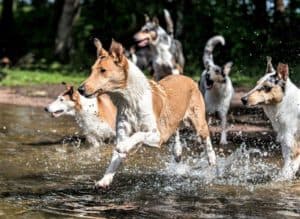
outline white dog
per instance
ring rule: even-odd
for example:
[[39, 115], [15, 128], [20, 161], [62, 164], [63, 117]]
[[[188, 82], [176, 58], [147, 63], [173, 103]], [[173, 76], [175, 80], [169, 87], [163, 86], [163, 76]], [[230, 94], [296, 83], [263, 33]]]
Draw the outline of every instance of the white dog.
[[76, 121], [80, 127], [86, 137], [88, 142], [95, 146], [98, 146], [102, 144], [106, 141], [111, 142], [115, 137], [115, 127], [116, 109], [107, 95], [102, 95], [98, 97], [88, 99], [80, 95], [77, 90], [73, 90], [73, 86], [66, 85], [66, 89], [63, 93], [58, 96], [56, 100], [49, 104], [44, 110], [48, 112], [54, 117], [58, 117], [64, 115], [68, 115], [75, 116]]
[[232, 66], [232, 62], [228, 62], [222, 67], [215, 64], [213, 60], [213, 55], [212, 53], [215, 46], [219, 43], [225, 46], [225, 39], [221, 36], [214, 36], [208, 40], [204, 50], [203, 60], [205, 68], [202, 74], [199, 87], [201, 91], [204, 96], [206, 105], [206, 113], [211, 114], [217, 112], [221, 120], [221, 126], [222, 130], [221, 135], [220, 144], [227, 144], [227, 135], [226, 131], [227, 121], [227, 115], [234, 92], [231, 80], [229, 76], [230, 71]]
[[267, 58], [267, 68], [266, 75], [259, 80], [254, 88], [241, 98], [244, 105], [252, 106], [259, 105], [263, 107], [264, 111], [270, 120], [274, 129], [277, 133], [277, 139], [281, 144], [284, 161], [284, 165], [282, 171], [282, 177], [285, 179], [290, 179], [294, 177], [299, 168], [300, 162], [300, 90], [293, 84], [289, 78], [289, 74], [288, 65], [279, 63], [277, 67], [277, 71], [273, 68], [270, 57]]

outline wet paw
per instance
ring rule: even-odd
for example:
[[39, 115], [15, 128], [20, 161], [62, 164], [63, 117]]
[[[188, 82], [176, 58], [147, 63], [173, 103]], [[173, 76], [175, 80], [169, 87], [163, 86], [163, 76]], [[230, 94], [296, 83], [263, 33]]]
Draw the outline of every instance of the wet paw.
[[106, 177], [103, 178], [97, 182], [95, 184], [95, 188], [96, 190], [101, 189], [108, 189], [112, 181], [112, 179], [113, 178], [109, 177], [104, 178]]
[[181, 160], [182, 156], [180, 155], [178, 156], [176, 156], [174, 157], [176, 162], [179, 163]]

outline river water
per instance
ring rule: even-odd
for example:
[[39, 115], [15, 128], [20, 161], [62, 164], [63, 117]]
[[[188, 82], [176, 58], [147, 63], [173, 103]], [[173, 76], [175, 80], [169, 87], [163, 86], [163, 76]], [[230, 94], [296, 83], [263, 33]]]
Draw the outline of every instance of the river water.
[[111, 145], [95, 148], [89, 145], [81, 138], [80, 133], [73, 118], [68, 117], [53, 119], [40, 108], [21, 107], [10, 105], [0, 105], [0, 218], [163, 218], [300, 218], [300, 180], [294, 180], [290, 182], [278, 182], [276, 178], [280, 169], [281, 162], [280, 149], [273, 141], [273, 137], [267, 137], [263, 142], [263, 147], [259, 144], [261, 133], [257, 133], [251, 138], [239, 138], [244, 140], [223, 148], [215, 148], [218, 152], [218, 167], [210, 167], [202, 150], [193, 146], [192, 140], [184, 142], [185, 146], [183, 160], [180, 164], [174, 162], [168, 145], [161, 149], [142, 148], [127, 159], [118, 172], [111, 187], [107, 190], [99, 191], [94, 190], [94, 182], [101, 177], [110, 160], [113, 146]]

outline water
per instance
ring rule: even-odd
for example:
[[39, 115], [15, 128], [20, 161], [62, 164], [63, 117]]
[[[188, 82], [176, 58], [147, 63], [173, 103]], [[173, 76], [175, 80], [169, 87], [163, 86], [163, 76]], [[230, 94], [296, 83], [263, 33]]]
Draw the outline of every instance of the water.
[[240, 134], [231, 137], [237, 144], [215, 149], [218, 153], [218, 164], [216, 168], [209, 166], [202, 150], [194, 146], [192, 139], [185, 142], [183, 161], [179, 164], [175, 163], [168, 146], [161, 149], [143, 148], [128, 158], [116, 176], [110, 189], [102, 191], [94, 191], [94, 181], [99, 180], [110, 160], [113, 145], [100, 148], [94, 148], [87, 145], [81, 137], [76, 125], [72, 118], [67, 117], [55, 119], [51, 118], [39, 108], [32, 108], [4, 105], [0, 106], [0, 218], [72, 218], [76, 217], [87, 218], [222, 218], [226, 217], [245, 218], [251, 217], [262, 218], [268, 217], [277, 218], [300, 218], [300, 181], [282, 182], [276, 182], [281, 163], [280, 150], [274, 142], [272, 135], [258, 133]]

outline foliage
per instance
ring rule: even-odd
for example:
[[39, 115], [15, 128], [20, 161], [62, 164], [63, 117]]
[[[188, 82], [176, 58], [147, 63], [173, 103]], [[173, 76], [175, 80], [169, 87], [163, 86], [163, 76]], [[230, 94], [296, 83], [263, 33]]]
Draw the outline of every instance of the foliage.
[[64, 81], [73, 84], [79, 84], [86, 79], [87, 75], [85, 75], [81, 73], [76, 73], [68, 74], [56, 71], [42, 71], [38, 70], [32, 71], [32, 70], [10, 69], [4, 69], [2, 75], [4, 72], [5, 76], [4, 78], [1, 82], [0, 80], [0, 85], [7, 86], [24, 85], [45, 84], [55, 84], [60, 83]]
[[[92, 37], [99, 37], [106, 48], [108, 47], [112, 38], [122, 42], [127, 49], [133, 44], [132, 35], [144, 24], [144, 12], [152, 16], [157, 15], [162, 26], [165, 26], [162, 9], [168, 8], [175, 22], [176, 37], [182, 42], [186, 59], [186, 67], [185, 71], [189, 75], [197, 77], [201, 74], [203, 67], [201, 58], [204, 46], [208, 38], [216, 34], [223, 34], [226, 40], [226, 45], [217, 47], [215, 51], [215, 60], [219, 65], [232, 60], [236, 70], [234, 74], [239, 82], [256, 75], [260, 75], [262, 71], [251, 71], [252, 66], [260, 65], [264, 70], [265, 56], [269, 55], [273, 57], [274, 63], [280, 61], [289, 63], [295, 69], [299, 64], [300, 44], [299, 37], [300, 33], [299, 22], [300, 15], [299, 11], [300, 5], [299, 0], [288, 0], [285, 12], [281, 14], [275, 11], [274, 0], [226, 0], [222, 1], [212, 0], [147, 0], [143, 1], [129, 0], [125, 1], [119, 0], [105, 0], [101, 1], [91, 0], [82, 0], [80, 15], [75, 21], [72, 34], [72, 46], [69, 62], [62, 65], [58, 63], [54, 55], [54, 45], [58, 21], [60, 16], [59, 12], [65, 0], [47, 1], [15, 1], [14, 14], [14, 37], [4, 37], [6, 31], [1, 31], [0, 40], [0, 58], [4, 56], [10, 56], [14, 64], [18, 63], [19, 58], [29, 53], [35, 54], [35, 59], [31, 66], [25, 68], [47, 70], [55, 66], [55, 70], [64, 70], [80, 72], [84, 69], [88, 71], [94, 59], [95, 51], [92, 41]], [[265, 7], [265, 11], [255, 10], [261, 8]], [[6, 45], [11, 45], [11, 47], [3, 49]], [[182, 25], [182, 32], [178, 30]]]

